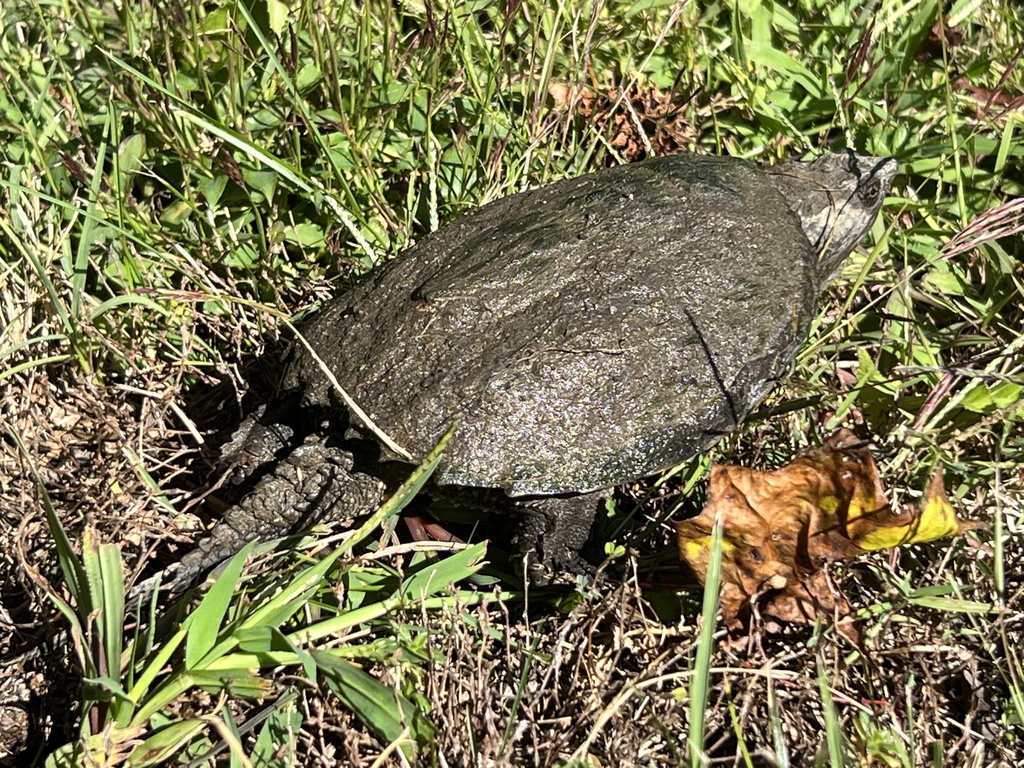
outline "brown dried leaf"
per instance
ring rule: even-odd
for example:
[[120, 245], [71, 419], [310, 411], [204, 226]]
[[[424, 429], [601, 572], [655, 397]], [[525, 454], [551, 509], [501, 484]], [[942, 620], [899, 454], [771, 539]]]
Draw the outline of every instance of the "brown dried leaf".
[[812, 624], [820, 617], [834, 616], [838, 630], [858, 644], [861, 640], [859, 624], [850, 618], [851, 608], [849, 602], [840, 590], [830, 582], [825, 572], [820, 570], [809, 574], [800, 580], [790, 582], [781, 590], [769, 596], [767, 603], [761, 610], [762, 614], [792, 623], [803, 624]]
[[[748, 627], [753, 607], [767, 615], [794, 623], [808, 623], [831, 616], [842, 622], [851, 610], [846, 598], [829, 582], [821, 568], [828, 561], [847, 560], [868, 551], [951, 536], [982, 524], [959, 521], [943, 489], [941, 471], [935, 473], [919, 512], [894, 513], [884, 492], [875, 463], [866, 444], [845, 428], [833, 434], [823, 446], [804, 453], [787, 466], [769, 473], [726, 464], [712, 466], [707, 504], [701, 514], [676, 526], [680, 556], [703, 583], [706, 578], [712, 529], [719, 516], [723, 524], [722, 609], [727, 626], [733, 633]], [[839, 628], [850, 637], [860, 637], [856, 625], [846, 620]]]

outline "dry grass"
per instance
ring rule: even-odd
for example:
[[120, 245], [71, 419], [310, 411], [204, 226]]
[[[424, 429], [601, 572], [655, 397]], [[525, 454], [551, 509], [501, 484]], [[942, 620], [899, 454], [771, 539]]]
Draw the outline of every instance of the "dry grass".
[[[857, 752], [889, 757], [907, 749], [912, 765], [932, 764], [929, 748], [937, 750], [942, 765], [1014, 765], [1021, 753], [1007, 735], [1012, 668], [1006, 644], [1015, 650], [1022, 636], [1020, 548], [1008, 548], [1006, 606], [998, 618], [930, 609], [907, 599], [892, 584], [980, 584], [987, 580], [992, 548], [959, 543], [947, 551], [944, 544], [874, 558], [834, 573], [865, 613], [869, 639], [863, 654], [830, 631], [818, 637], [807, 629], [754, 638], [750, 646], [715, 652], [707, 724], [707, 754], [731, 763], [743, 744], [755, 765], [776, 765], [780, 744], [785, 744], [790, 765], [811, 765], [820, 749], [824, 727], [817, 670], [820, 665]], [[411, 674], [437, 730], [436, 762], [442, 765], [558, 765], [581, 759], [592, 765], [663, 765], [685, 763], [689, 685], [697, 641], [695, 595], [654, 589], [658, 612], [651, 605], [651, 581], [682, 581], [673, 567], [662, 564], [650, 573], [607, 580], [564, 614], [543, 601], [526, 603], [495, 595], [484, 605], [404, 618], [429, 627], [425, 665], [387, 664], [372, 668], [390, 686]], [[192, 516], [171, 517], [138, 469], [138, 455], [163, 472], [155, 479], [167, 490], [197, 456], [193, 439], [166, 404], [87, 384], [53, 386], [37, 371], [8, 382], [7, 392], [21, 395], [12, 413], [28, 454], [5, 442], [2, 455], [5, 657], [9, 658], [54, 630], [60, 617], [44, 597], [47, 582], [59, 586], [60, 579], [31, 467], [36, 467], [70, 531], [89, 524], [123, 547], [129, 565], [145, 563], [156, 547], [166, 555], [196, 531]], [[325, 691], [281, 673], [275, 676], [278, 694], [295, 689], [303, 726], [294, 736], [304, 765], [376, 765], [386, 747]], [[77, 677], [69, 645], [26, 664], [25, 674], [7, 678], [29, 688], [7, 699], [7, 717], [29, 718], [28, 747], [33, 751], [74, 738]], [[182, 714], [219, 711], [218, 700], [198, 693], [182, 702]], [[966, 516], [979, 516], [1013, 496], [968, 502]], [[258, 714], [259, 706], [233, 702], [239, 722]], [[167, 499], [185, 509], [190, 492], [178, 490]]]

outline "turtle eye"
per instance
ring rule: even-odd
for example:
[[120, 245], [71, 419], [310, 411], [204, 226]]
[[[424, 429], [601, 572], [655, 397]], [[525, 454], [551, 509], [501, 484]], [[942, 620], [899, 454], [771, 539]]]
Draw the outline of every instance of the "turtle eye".
[[880, 184], [878, 178], [872, 178], [858, 188], [858, 194], [864, 204], [869, 207], [873, 206], [878, 202], [880, 194]]

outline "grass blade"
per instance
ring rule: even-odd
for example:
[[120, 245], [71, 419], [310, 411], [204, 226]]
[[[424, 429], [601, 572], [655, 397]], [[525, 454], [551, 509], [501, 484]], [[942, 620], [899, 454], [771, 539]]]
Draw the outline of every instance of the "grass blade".
[[185, 658], [186, 669], [192, 669], [198, 666], [216, 644], [224, 618], [234, 594], [244, 565], [255, 544], [250, 542], [230, 560], [222, 573], [204, 596], [200, 604], [186, 621], [184, 628], [187, 632]]
[[424, 745], [433, 735], [434, 727], [412, 703], [399, 693], [381, 683], [351, 663], [321, 652], [314, 651], [312, 655], [324, 675], [328, 686], [350, 710], [384, 741], [390, 743], [399, 742], [403, 751], [408, 755], [414, 754], [416, 745]]
[[829, 759], [829, 765], [835, 768], [842, 768], [847, 765], [843, 743], [844, 739], [838, 715], [832, 697], [828, 679], [820, 654], [817, 660], [817, 673], [822, 709], [825, 720], [825, 730]]
[[695, 768], [705, 765], [704, 740], [706, 716], [709, 694], [711, 660], [715, 644], [714, 637], [720, 594], [720, 582], [722, 558], [722, 521], [719, 515], [712, 532], [701, 619], [702, 623], [697, 646], [697, 653], [690, 686], [690, 730], [688, 741], [690, 764]]

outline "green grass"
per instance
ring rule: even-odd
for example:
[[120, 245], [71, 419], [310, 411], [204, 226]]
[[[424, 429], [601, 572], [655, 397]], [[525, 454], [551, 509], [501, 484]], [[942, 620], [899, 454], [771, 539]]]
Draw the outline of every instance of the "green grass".
[[[1012, 2], [878, 2], [536, 3], [170, 2], [147, 6], [18, 0], [0, 8], [0, 380], [4, 427], [0, 471], [5, 577], [21, 586], [29, 582], [13, 537], [25, 513], [41, 521], [48, 510], [72, 532], [56, 549], [77, 604], [62, 607], [81, 627], [87, 684], [76, 716], [54, 724], [35, 742], [43, 755], [72, 742], [97, 746], [105, 723], [116, 723], [122, 737], [187, 748], [193, 758], [222, 741], [235, 759], [273, 759], [275, 744], [292, 743], [294, 761], [312, 753], [307, 714], [328, 701], [386, 727], [344, 747], [369, 762], [395, 741], [394, 761], [441, 753], [531, 763], [613, 756], [597, 725], [629, 745], [641, 722], [668, 745], [662, 754], [697, 764], [738, 754], [755, 764], [931, 764], [939, 743], [957, 765], [1018, 755], [1024, 700], [1019, 644], [1020, 536], [1024, 441], [1023, 66], [1024, 24]], [[279, 657], [166, 698], [153, 686], [129, 706], [120, 693], [138, 685], [143, 662], [124, 660], [114, 550], [89, 541], [114, 542], [138, 561], [156, 534], [186, 523], [194, 505], [199, 445], [220, 423], [205, 393], [216, 382], [245, 386], [241, 371], [313, 304], [448, 220], [503, 194], [645, 156], [680, 151], [730, 154], [765, 162], [845, 145], [900, 160], [901, 175], [871, 235], [833, 286], [788, 382], [715, 456], [773, 466], [847, 422], [874, 437], [887, 486], [922, 489], [935, 463], [944, 463], [952, 497], [966, 516], [994, 521], [979, 550], [958, 541], [907, 550], [892, 569], [885, 554], [838, 575], [868, 618], [869, 651], [861, 654], [831, 636], [786, 636], [747, 669], [694, 631], [700, 607], [684, 596], [676, 632], [682, 661], [663, 660], [654, 629], [628, 651], [602, 598], [587, 594], [561, 618], [494, 598], [499, 625], [448, 595], [432, 617], [415, 610], [354, 628], [387, 641], [348, 676], [295, 639], [286, 668]], [[185, 638], [159, 664], [192, 666], [262, 609], [231, 591], [215, 633]], [[257, 630], [266, 645], [328, 619], [281, 611]], [[689, 679], [698, 698], [677, 711], [657, 680]], [[473, 690], [471, 682], [507, 668], [514, 705], [502, 704], [496, 682]], [[571, 666], [550, 638], [561, 631], [592, 664]], [[664, 487], [691, 488], [707, 464], [693, 461]], [[402, 580], [366, 565], [366, 585], [395, 590]], [[57, 583], [57, 557], [29, 562]], [[28, 623], [51, 620], [36, 592]], [[458, 708], [446, 700], [442, 681], [462, 691]], [[530, 728], [552, 722], [549, 748]], [[24, 585], [2, 607], [21, 611]], [[151, 640], [158, 648], [188, 623]], [[642, 597], [629, 604], [650, 622]], [[281, 684], [294, 673], [307, 687]], [[310, 699], [314, 678], [327, 688]]]

